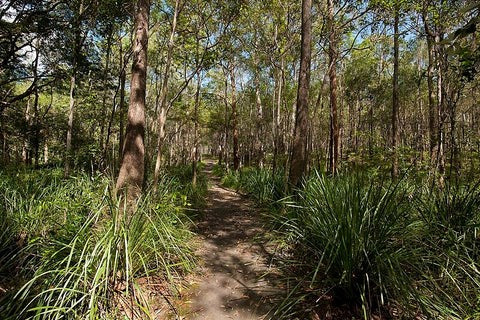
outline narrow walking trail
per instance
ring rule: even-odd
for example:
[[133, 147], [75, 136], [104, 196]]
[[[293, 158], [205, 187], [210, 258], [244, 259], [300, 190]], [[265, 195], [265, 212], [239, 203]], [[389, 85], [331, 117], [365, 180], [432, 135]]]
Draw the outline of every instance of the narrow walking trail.
[[209, 191], [207, 204], [197, 230], [201, 244], [197, 252], [201, 260], [200, 267], [193, 279], [190, 291], [185, 319], [272, 319], [271, 312], [276, 300], [283, 296], [279, 272], [271, 264], [271, 254], [265, 236], [265, 230], [262, 226], [259, 212], [249, 200], [239, 194], [221, 187], [219, 179], [212, 174], [213, 162], [207, 162], [206, 170], [211, 184]]

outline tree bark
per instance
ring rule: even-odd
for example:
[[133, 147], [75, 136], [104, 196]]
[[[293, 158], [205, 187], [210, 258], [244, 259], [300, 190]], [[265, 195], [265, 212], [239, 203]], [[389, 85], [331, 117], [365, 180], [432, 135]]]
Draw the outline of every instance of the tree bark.
[[124, 143], [124, 129], [125, 107], [125, 93], [126, 73], [125, 68], [126, 64], [124, 60], [123, 51], [123, 46], [121, 40], [120, 41], [119, 47], [120, 53], [120, 79], [119, 77], [120, 84], [120, 88], [119, 111], [119, 148], [118, 167], [120, 167], [122, 162], [123, 157]]
[[302, 20], [301, 43], [301, 48], [300, 67], [298, 85], [295, 124], [293, 143], [292, 147], [291, 162], [289, 177], [290, 186], [299, 187], [306, 170], [308, 162], [307, 145], [308, 127], [309, 123], [308, 118], [309, 93], [310, 83], [311, 52], [312, 32], [312, 20], [311, 16], [312, 4], [312, 0], [302, 0]]
[[428, 97], [428, 111], [429, 119], [428, 117], [429, 135], [429, 153], [430, 163], [433, 164], [433, 160], [435, 157], [434, 153], [437, 142], [436, 140], [435, 125], [435, 98], [433, 77], [434, 63], [434, 49], [433, 44], [434, 40], [432, 36], [431, 31], [428, 25], [428, 21], [425, 12], [423, 15], [424, 27], [426, 34], [428, 57], [427, 77]]
[[[103, 76], [103, 86], [102, 109], [101, 132], [100, 136], [99, 145], [102, 148], [103, 154], [102, 154], [104, 162], [106, 160], [107, 150], [108, 144], [109, 132], [107, 132], [107, 136], [104, 138], [105, 126], [105, 118], [107, 113], [106, 106], [108, 91], [108, 75], [110, 63], [111, 47], [112, 40], [113, 34], [113, 27], [111, 24], [109, 27], [107, 39], [107, 47], [106, 58]], [[115, 102], [112, 104], [115, 105]]]
[[162, 84], [160, 100], [160, 109], [157, 121], [158, 123], [158, 129], [157, 148], [156, 161], [154, 173], [154, 179], [153, 183], [155, 190], [157, 185], [160, 173], [162, 150], [163, 145], [165, 138], [165, 126], [167, 114], [167, 104], [168, 84], [171, 66], [171, 62], [173, 53], [178, 13], [179, 9], [179, 0], [176, 0], [175, 3], [174, 13], [171, 30], [167, 51], [167, 58], [166, 60], [164, 78]]
[[140, 195], [144, 179], [145, 155], [144, 137], [145, 131], [145, 110], [147, 63], [148, 31], [148, 26], [150, 6], [150, 0], [138, 0], [136, 9], [135, 20], [135, 40], [133, 46], [133, 56], [130, 100], [128, 112], [128, 117], [122, 162], [116, 186], [116, 190], [125, 190], [129, 200], [134, 200]]
[[339, 146], [339, 131], [338, 118], [337, 95], [337, 78], [336, 71], [337, 53], [336, 34], [334, 16], [334, 5], [333, 0], [328, 0], [328, 21], [330, 30], [329, 35], [329, 48], [328, 52], [329, 58], [329, 70], [330, 92], [330, 132], [329, 155], [329, 170], [332, 175], [336, 174], [338, 168]]
[[398, 80], [399, 58], [399, 11], [398, 7], [395, 8], [394, 27], [394, 62], [393, 83], [392, 106], [392, 168], [391, 170], [392, 178], [398, 178], [398, 156], [397, 152], [398, 144], [398, 123], [399, 101], [399, 87]]
[[32, 143], [34, 166], [36, 168], [38, 168], [39, 162], [39, 155], [40, 135], [38, 114], [39, 102], [38, 74], [38, 69], [40, 52], [39, 51], [40, 44], [37, 38], [35, 48], [36, 54], [34, 64], [34, 68], [33, 70], [35, 87], [34, 90], [34, 98], [33, 113], [32, 126], [33, 124], [32, 133]]
[[194, 125], [193, 150], [192, 173], [192, 186], [196, 188], [198, 171], [197, 165], [199, 157], [198, 134], [198, 115], [200, 99], [200, 94], [201, 82], [200, 71], [198, 71], [197, 76], [197, 86], [195, 95], [194, 116]]
[[232, 90], [231, 95], [232, 99], [231, 103], [232, 113], [231, 118], [232, 116], [232, 124], [233, 146], [233, 168], [236, 172], [239, 168], [240, 164], [239, 151], [238, 128], [237, 109], [236, 92], [235, 71], [235, 67], [233, 61], [230, 67], [231, 89]]
[[[263, 167], [264, 152], [263, 139], [262, 141], [263, 131], [262, 125], [263, 121], [263, 110], [260, 91], [259, 66], [259, 61], [256, 51], [254, 60], [255, 64], [254, 68], [255, 68], [254, 82], [255, 88], [256, 115], [256, 130], [255, 145], [254, 143], [255, 149], [255, 155], [256, 161], [260, 167]], [[258, 39], [256, 39], [256, 43], [255, 47], [258, 48]]]
[[441, 31], [437, 30], [435, 37], [435, 52], [437, 64], [437, 108], [438, 126], [437, 139], [438, 143], [437, 162], [439, 183], [440, 187], [443, 187], [444, 183], [445, 166], [444, 143], [445, 138], [444, 135], [445, 111], [444, 102], [444, 91], [443, 74], [444, 68], [443, 64], [444, 54], [441, 42], [442, 40], [440, 35]]
[[65, 158], [64, 177], [69, 177], [71, 169], [70, 164], [70, 160], [72, 148], [72, 137], [75, 102], [76, 81], [77, 73], [78, 55], [82, 45], [81, 32], [80, 26], [81, 18], [84, 10], [83, 1], [80, 1], [78, 14], [75, 18], [74, 24], [75, 34], [75, 40], [73, 49], [72, 72], [70, 82], [70, 95], [69, 110], [66, 141]]

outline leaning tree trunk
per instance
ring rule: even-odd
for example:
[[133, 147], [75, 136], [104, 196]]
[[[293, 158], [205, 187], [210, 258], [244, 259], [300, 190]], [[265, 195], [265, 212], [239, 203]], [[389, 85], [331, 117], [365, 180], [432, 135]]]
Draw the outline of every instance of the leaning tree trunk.
[[300, 68], [298, 86], [295, 125], [292, 149], [289, 179], [291, 186], [298, 186], [306, 171], [308, 159], [307, 151], [308, 121], [308, 112], [309, 96], [310, 78], [311, 56], [312, 25], [311, 16], [312, 0], [302, 0], [302, 20], [301, 43], [301, 49]]
[[135, 24], [135, 40], [133, 46], [133, 56], [130, 100], [128, 112], [128, 116], [122, 162], [116, 186], [116, 190], [124, 190], [130, 200], [134, 200], [140, 195], [144, 179], [145, 153], [144, 139], [145, 127], [145, 110], [147, 59], [148, 33], [148, 25], [150, 6], [150, 0], [138, 0], [136, 11]]
[[398, 145], [398, 121], [399, 99], [398, 68], [399, 70], [399, 15], [398, 8], [395, 8], [394, 27], [394, 61], [393, 84], [392, 107], [392, 169], [391, 173], [393, 178], [398, 178], [398, 155], [397, 151]]

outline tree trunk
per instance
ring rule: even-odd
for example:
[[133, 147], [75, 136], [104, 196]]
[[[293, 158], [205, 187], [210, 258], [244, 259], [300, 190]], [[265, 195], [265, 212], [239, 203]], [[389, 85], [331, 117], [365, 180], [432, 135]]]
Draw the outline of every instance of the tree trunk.
[[[263, 139], [262, 141], [263, 134], [263, 130], [262, 126], [263, 120], [263, 111], [260, 90], [259, 67], [259, 63], [258, 58], [256, 53], [255, 55], [255, 67], [254, 65], [255, 71], [254, 79], [255, 89], [256, 115], [256, 126], [257, 126], [256, 130], [255, 145], [254, 143], [255, 149], [255, 157], [257, 162], [260, 167], [263, 167], [264, 152]], [[258, 45], [258, 41], [256, 38], [256, 48]]]
[[[101, 131], [99, 142], [99, 146], [102, 147], [103, 155], [104, 162], [106, 159], [108, 143], [108, 137], [109, 133], [107, 131], [107, 137], [104, 137], [105, 129], [105, 118], [107, 113], [106, 108], [106, 104], [108, 92], [108, 76], [110, 61], [111, 49], [111, 45], [113, 34], [113, 27], [111, 24], [109, 27], [107, 41], [107, 48], [105, 66], [103, 76], [103, 87], [102, 108]], [[115, 102], [112, 104], [115, 105]]]
[[228, 81], [227, 70], [224, 69], [224, 92], [223, 96], [224, 104], [224, 124], [223, 145], [223, 160], [227, 169], [229, 168], [228, 148], [228, 144], [229, 120], [228, 111], [229, 107], [228, 100]]
[[145, 109], [146, 87], [147, 65], [148, 27], [150, 4], [150, 0], [138, 0], [135, 19], [135, 40], [133, 46], [133, 56], [130, 100], [128, 112], [128, 117], [122, 162], [116, 186], [117, 190], [125, 189], [127, 195], [130, 200], [136, 199], [140, 194], [144, 179], [145, 153], [144, 139], [145, 127]]
[[167, 50], [167, 58], [166, 60], [164, 78], [162, 84], [160, 100], [160, 110], [157, 121], [158, 121], [158, 129], [157, 148], [156, 161], [154, 173], [154, 179], [153, 184], [155, 189], [156, 189], [160, 173], [162, 150], [163, 145], [165, 138], [165, 126], [167, 114], [167, 104], [168, 84], [171, 66], [171, 62], [173, 53], [178, 13], [179, 9], [179, 0], [176, 0], [175, 3], [174, 13], [171, 30], [170, 37]]
[[119, 47], [120, 53], [119, 52], [120, 60], [120, 75], [119, 79], [120, 83], [120, 88], [119, 111], [119, 148], [118, 167], [120, 167], [122, 162], [123, 157], [124, 143], [124, 130], [125, 108], [125, 93], [126, 73], [125, 69], [126, 63], [124, 60], [123, 51], [123, 46], [121, 40], [120, 41]]
[[27, 132], [24, 137], [23, 141], [22, 154], [22, 161], [24, 165], [28, 165], [30, 161], [30, 146], [29, 141], [31, 138], [29, 135], [28, 131], [30, 131], [31, 127], [31, 114], [30, 108], [31, 110], [30, 103], [30, 97], [27, 101], [27, 103], [25, 111], [25, 124], [27, 127]]
[[427, 77], [428, 97], [428, 111], [429, 119], [428, 117], [429, 135], [429, 153], [430, 163], [433, 164], [433, 160], [435, 157], [434, 152], [436, 145], [435, 120], [435, 98], [433, 77], [434, 61], [434, 51], [433, 42], [434, 40], [431, 34], [426, 16], [426, 14], [423, 15], [424, 23], [424, 27], [426, 34], [428, 57]]
[[80, 1], [79, 10], [74, 22], [75, 36], [75, 41], [73, 51], [72, 72], [70, 82], [70, 95], [69, 110], [67, 130], [66, 144], [65, 155], [65, 160], [64, 177], [69, 177], [71, 169], [70, 164], [72, 148], [72, 137], [73, 125], [75, 102], [76, 81], [77, 73], [78, 55], [82, 45], [81, 32], [81, 27], [80, 23], [84, 8], [83, 5], [83, 1]]
[[237, 110], [236, 91], [235, 72], [235, 68], [234, 63], [231, 63], [230, 69], [231, 87], [232, 92], [231, 93], [232, 99], [231, 103], [232, 113], [231, 118], [232, 116], [232, 124], [233, 146], [233, 168], [236, 172], [239, 168], [240, 164], [239, 154], [238, 127]]
[[394, 179], [398, 177], [398, 156], [397, 152], [398, 144], [398, 123], [399, 101], [399, 87], [398, 80], [399, 58], [399, 12], [398, 7], [395, 8], [394, 27], [394, 62], [393, 83], [392, 106], [392, 165], [391, 174]]
[[301, 43], [301, 52], [296, 111], [294, 135], [292, 147], [291, 162], [289, 180], [291, 186], [298, 187], [305, 172], [308, 162], [307, 148], [308, 124], [308, 112], [309, 96], [310, 78], [311, 56], [312, 28], [312, 19], [311, 14], [312, 4], [312, 0], [302, 0], [302, 20]]
[[330, 30], [329, 33], [329, 48], [328, 52], [329, 58], [329, 71], [330, 93], [330, 131], [329, 154], [329, 172], [334, 175], [336, 174], [338, 168], [339, 146], [339, 132], [338, 117], [337, 94], [337, 77], [336, 72], [337, 52], [336, 34], [334, 16], [334, 5], [333, 0], [328, 0], [328, 22]]
[[443, 187], [444, 183], [445, 166], [444, 143], [444, 125], [445, 121], [444, 94], [443, 71], [443, 56], [444, 54], [441, 42], [442, 40], [440, 35], [440, 31], [437, 31], [435, 37], [435, 51], [437, 63], [437, 102], [438, 132], [437, 139], [438, 143], [437, 162], [439, 178], [439, 183], [440, 187]]
[[33, 117], [32, 122], [33, 126], [32, 131], [32, 143], [31, 145], [33, 153], [34, 167], [38, 169], [39, 161], [39, 155], [40, 137], [39, 122], [38, 115], [39, 101], [38, 78], [39, 52], [40, 43], [37, 38], [35, 49], [36, 53], [33, 70], [35, 87], [34, 92], [34, 96]]
[[200, 99], [200, 94], [201, 82], [200, 71], [198, 71], [197, 76], [197, 86], [195, 95], [194, 116], [194, 125], [193, 150], [192, 173], [192, 187], [196, 187], [198, 171], [197, 165], [199, 157], [198, 134], [198, 114]]

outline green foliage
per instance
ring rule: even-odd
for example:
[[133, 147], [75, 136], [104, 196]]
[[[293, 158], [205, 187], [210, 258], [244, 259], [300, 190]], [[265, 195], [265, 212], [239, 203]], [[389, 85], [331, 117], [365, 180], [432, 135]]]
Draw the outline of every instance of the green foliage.
[[408, 202], [403, 201], [406, 190], [398, 184], [384, 185], [361, 174], [346, 175], [331, 179], [317, 173], [305, 183], [305, 185], [298, 195], [298, 200], [289, 205], [295, 213], [286, 224], [297, 240], [298, 248], [304, 255], [298, 263], [306, 264], [311, 286], [318, 288], [326, 286], [333, 288], [336, 296], [347, 301], [362, 302], [365, 316], [373, 305], [379, 305], [389, 298], [395, 290], [407, 290], [408, 283], [403, 272], [403, 263], [406, 252], [401, 242], [408, 237]]
[[215, 164], [212, 169], [212, 173], [216, 176], [218, 177], [222, 177], [227, 173], [227, 169], [223, 166], [218, 164]]
[[177, 179], [163, 176], [156, 192], [146, 192], [138, 201], [133, 212], [125, 212], [124, 201], [112, 195], [110, 181], [105, 178], [82, 175], [66, 180], [61, 179], [57, 170], [44, 170], [13, 176], [2, 173], [7, 182], [0, 185], [2, 195], [1, 204], [2, 225], [8, 232], [2, 232], [1, 262], [0, 277], [2, 282], [15, 273], [15, 281], [0, 303], [0, 314], [2, 318], [22, 319], [42, 319], [81, 318], [96, 319], [133, 312], [141, 317], [149, 313], [148, 286], [144, 286], [150, 275], [158, 277], [168, 283], [193, 267], [194, 263], [193, 255], [189, 245], [190, 233], [188, 229], [189, 221], [180, 205], [178, 194], [182, 188]]
[[478, 236], [480, 225], [480, 188], [478, 184], [468, 185], [448, 185], [443, 189], [426, 187], [428, 180], [408, 177], [396, 183], [380, 178], [384, 175], [373, 172], [363, 173], [347, 172], [334, 178], [315, 173], [306, 181], [303, 189], [297, 190], [297, 194], [278, 202], [282, 184], [282, 175], [273, 178], [268, 172], [256, 169], [245, 169], [237, 173], [228, 172], [223, 180], [227, 184], [246, 191], [260, 204], [269, 205], [276, 204], [276, 209], [269, 213], [271, 225], [280, 240], [288, 245], [290, 253], [282, 258], [288, 272], [292, 271], [296, 284], [276, 312], [279, 317], [292, 318], [309, 310], [322, 307], [322, 297], [333, 296], [335, 302], [361, 306], [361, 314], [366, 319], [379, 312], [390, 312], [393, 307], [408, 319], [420, 310], [428, 317], [438, 319], [462, 319], [479, 317], [480, 295], [480, 241]]
[[222, 185], [228, 188], [230, 188], [238, 190], [240, 188], [239, 179], [239, 173], [232, 170], [228, 170], [222, 178], [221, 183], [222, 181]]
[[447, 185], [444, 189], [424, 190], [417, 203], [419, 223], [417, 244], [419, 257], [415, 272], [419, 278], [417, 285], [420, 299], [426, 312], [434, 318], [451, 319], [458, 319], [477, 318], [480, 314], [480, 239], [479, 235], [480, 227], [480, 188], [478, 183], [470, 185]]

